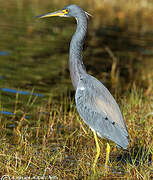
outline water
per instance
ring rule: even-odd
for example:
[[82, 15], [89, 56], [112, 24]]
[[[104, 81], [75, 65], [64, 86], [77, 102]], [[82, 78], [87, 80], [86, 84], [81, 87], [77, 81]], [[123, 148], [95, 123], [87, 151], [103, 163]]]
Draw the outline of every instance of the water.
[[[9, 3], [2, 3], [3, 7], [1, 11], [0, 22], [1, 29], [0, 30], [1, 37], [0, 46], [0, 62], [1, 66], [0, 77], [0, 86], [2, 106], [4, 110], [12, 111], [12, 103], [13, 105], [17, 96], [12, 93], [18, 93], [23, 101], [28, 101], [30, 95], [38, 96], [38, 102], [42, 101], [42, 99], [48, 99], [48, 97], [58, 98], [62, 93], [72, 92], [74, 95], [74, 90], [72, 86], [68, 66], [69, 68], [68, 59], [69, 43], [76, 26], [74, 19], [62, 18], [45, 19], [41, 20], [33, 17], [48, 11], [47, 7], [43, 9], [38, 8], [37, 4], [24, 4], [18, 1], [12, 1]], [[84, 63], [90, 74], [95, 76], [111, 89], [111, 91], [121, 93], [128, 89], [135, 80], [139, 85], [143, 84], [146, 89], [148, 81], [145, 70], [143, 68], [144, 80], [140, 79], [140, 75], [142, 71], [140, 68], [146, 67], [146, 71], [150, 73], [152, 71], [150, 65], [152, 61], [153, 51], [152, 46], [152, 42], [153, 33], [148, 34], [132, 33], [127, 31], [126, 27], [119, 27], [115, 25], [108, 25], [96, 27], [96, 30], [92, 25], [92, 18], [89, 24], [89, 32], [87, 37], [84, 55]], [[106, 49], [109, 49], [117, 60], [117, 65], [113, 75], [112, 66], [115, 62], [112, 56]], [[52, 9], [55, 9], [53, 5]], [[112, 71], [112, 76], [110, 75]]]

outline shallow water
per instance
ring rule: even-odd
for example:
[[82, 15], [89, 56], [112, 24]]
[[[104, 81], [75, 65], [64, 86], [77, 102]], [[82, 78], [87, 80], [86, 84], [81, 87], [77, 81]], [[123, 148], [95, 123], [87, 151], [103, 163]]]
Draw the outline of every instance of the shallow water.
[[[0, 60], [1, 66], [0, 77], [1, 101], [3, 109], [13, 111], [12, 106], [15, 102], [16, 96], [13, 92], [18, 92], [22, 100], [22, 95], [24, 101], [29, 99], [29, 96], [39, 94], [43, 95], [45, 97], [37, 97], [41, 100], [49, 97], [49, 96], [57, 98], [64, 93], [66, 94], [70, 93], [74, 94], [74, 90], [72, 86], [69, 71], [68, 59], [69, 43], [76, 26], [73, 19], [56, 18], [50, 19], [46, 19], [40, 20], [33, 17], [37, 15], [42, 14], [41, 10], [27, 4], [24, 5], [19, 3], [19, 1], [13, 2], [12, 0], [11, 3], [5, 3], [0, 17], [0, 32], [1, 36], [0, 47]], [[116, 25], [100, 26], [95, 29], [92, 26], [92, 19], [89, 23], [89, 32], [86, 41], [84, 56], [84, 63], [90, 74], [95, 76], [100, 80], [113, 92], [121, 93], [129, 89], [133, 82], [137, 82], [141, 87], [142, 83], [146, 89], [148, 81], [146, 73], [150, 74], [152, 68], [150, 65], [153, 59], [153, 51], [152, 46], [153, 40], [153, 32], [148, 33], [128, 32], [127, 27], [120, 27]], [[115, 66], [115, 57], [117, 60], [117, 66], [113, 72], [112, 69], [114, 63]], [[143, 69], [144, 79], [139, 78]], [[48, 12], [48, 9], [44, 10], [43, 11]], [[111, 76], [111, 72], [115, 74]], [[9, 11], [5, 11], [6, 8]], [[144, 66], [147, 68], [144, 70]]]

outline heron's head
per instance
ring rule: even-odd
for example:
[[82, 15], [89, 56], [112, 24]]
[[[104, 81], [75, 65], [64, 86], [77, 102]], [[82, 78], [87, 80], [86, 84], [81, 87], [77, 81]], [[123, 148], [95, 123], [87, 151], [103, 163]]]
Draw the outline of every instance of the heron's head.
[[85, 17], [91, 16], [90, 14], [86, 12], [78, 6], [76, 5], [70, 5], [66, 6], [61, 10], [55, 12], [44, 14], [36, 17], [42, 18], [49, 17], [57, 16], [64, 17], [73, 17], [77, 18], [77, 17], [81, 15], [79, 14], [84, 14], [87, 16]]

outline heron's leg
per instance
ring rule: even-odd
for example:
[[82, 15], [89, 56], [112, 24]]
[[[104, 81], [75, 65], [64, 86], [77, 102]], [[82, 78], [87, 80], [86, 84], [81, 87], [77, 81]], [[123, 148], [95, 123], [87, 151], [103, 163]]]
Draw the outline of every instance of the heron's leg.
[[108, 164], [110, 152], [110, 147], [109, 143], [107, 143], [106, 154], [105, 168], [107, 172], [107, 170]]
[[97, 152], [93, 165], [93, 170], [95, 174], [95, 167], [97, 163], [99, 155], [100, 155], [100, 146], [99, 145], [97, 136], [95, 131], [93, 131], [95, 141], [96, 145]]

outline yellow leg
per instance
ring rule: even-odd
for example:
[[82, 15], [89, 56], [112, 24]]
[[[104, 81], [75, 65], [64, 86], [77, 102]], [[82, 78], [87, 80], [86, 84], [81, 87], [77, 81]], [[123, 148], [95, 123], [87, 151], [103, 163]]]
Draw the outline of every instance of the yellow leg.
[[100, 149], [97, 136], [95, 131], [93, 132], [96, 145], [97, 152], [93, 165], [93, 169], [95, 175], [96, 170], [95, 172], [95, 167], [97, 163], [100, 153]]
[[108, 168], [108, 164], [110, 152], [110, 147], [109, 143], [107, 143], [106, 154], [105, 168], [105, 169], [107, 173]]

